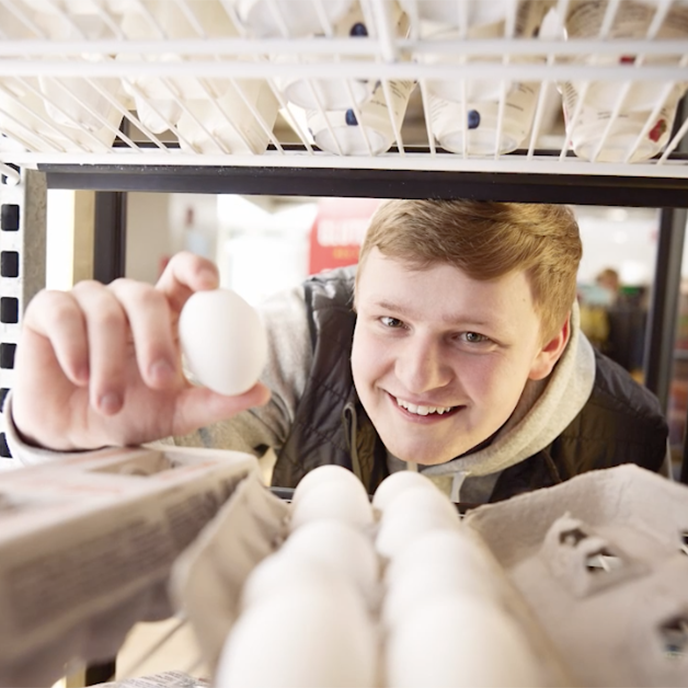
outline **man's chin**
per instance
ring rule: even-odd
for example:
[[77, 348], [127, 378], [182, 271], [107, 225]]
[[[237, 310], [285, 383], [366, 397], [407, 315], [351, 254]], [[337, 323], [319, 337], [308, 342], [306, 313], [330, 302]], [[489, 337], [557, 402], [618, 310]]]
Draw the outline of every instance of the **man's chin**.
[[431, 466], [443, 464], [451, 460], [460, 454], [460, 452], [449, 454], [445, 451], [430, 452], [426, 448], [414, 450], [406, 447], [399, 447], [397, 452], [391, 449], [389, 450], [394, 456], [402, 461], [413, 463], [424, 466]]

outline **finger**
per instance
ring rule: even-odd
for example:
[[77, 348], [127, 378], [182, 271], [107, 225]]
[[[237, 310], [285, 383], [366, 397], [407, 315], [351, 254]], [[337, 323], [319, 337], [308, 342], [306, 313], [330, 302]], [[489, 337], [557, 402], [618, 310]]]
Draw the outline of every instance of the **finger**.
[[191, 387], [180, 396], [178, 407], [177, 426], [174, 430], [174, 434], [185, 434], [200, 427], [229, 418], [241, 412], [254, 407], [265, 405], [270, 400], [270, 391], [263, 383], [258, 383], [242, 395], [230, 396], [221, 395], [203, 387]]
[[30, 331], [48, 340], [54, 356], [64, 375], [76, 386], [83, 386], [89, 383], [89, 351], [85, 321], [81, 309], [71, 293], [48, 290], [43, 290], [34, 297], [28, 307], [23, 320], [24, 342], [27, 346], [26, 336]]
[[148, 284], [126, 279], [119, 279], [111, 283], [108, 288], [117, 298], [127, 316], [133, 343], [137, 364], [141, 377], [146, 385], [154, 389], [168, 389], [183, 383], [179, 353], [175, 343], [176, 337], [173, 331], [170, 306], [164, 294]]
[[217, 288], [219, 284], [219, 273], [214, 263], [204, 258], [188, 252], [181, 252], [174, 255], [167, 265], [156, 286], [158, 290], [165, 294], [173, 310], [178, 313], [191, 295], [197, 291]]
[[84, 315], [89, 346], [89, 357], [90, 379], [89, 393], [90, 403], [96, 411], [104, 415], [114, 415], [120, 411], [124, 401], [127, 366], [130, 354], [128, 339], [128, 321], [124, 310], [112, 291], [104, 285], [94, 281], [85, 281], [79, 283], [73, 288], [72, 292]]

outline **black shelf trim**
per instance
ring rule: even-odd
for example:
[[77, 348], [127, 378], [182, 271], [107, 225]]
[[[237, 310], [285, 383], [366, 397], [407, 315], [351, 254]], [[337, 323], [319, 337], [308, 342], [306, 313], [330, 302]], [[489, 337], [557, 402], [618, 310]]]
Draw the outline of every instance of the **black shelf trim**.
[[688, 207], [688, 179], [622, 176], [553, 174], [359, 169], [336, 168], [125, 165], [43, 165], [38, 168], [46, 173], [48, 188], [55, 189], [115, 191], [301, 196], [327, 197], [418, 198], [468, 198], [508, 202], [534, 202], [634, 207]]

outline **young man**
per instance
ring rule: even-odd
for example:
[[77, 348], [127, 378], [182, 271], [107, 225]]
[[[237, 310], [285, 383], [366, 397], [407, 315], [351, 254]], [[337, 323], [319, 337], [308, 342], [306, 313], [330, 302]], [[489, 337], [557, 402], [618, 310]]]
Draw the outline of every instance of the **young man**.
[[272, 446], [278, 455], [272, 484], [293, 487], [306, 472], [323, 463], [337, 463], [355, 470], [371, 493], [388, 472], [413, 467], [432, 477], [456, 501], [480, 503], [555, 484], [580, 472], [630, 461], [659, 472], [667, 458], [667, 426], [656, 399], [615, 364], [596, 353], [579, 330], [575, 300], [581, 246], [577, 224], [570, 210], [560, 206], [456, 201], [393, 201], [383, 204], [372, 220], [357, 267], [314, 276], [297, 290], [269, 301], [263, 309], [272, 353], [261, 383], [240, 397], [225, 397], [191, 385], [183, 378], [175, 330], [179, 310], [192, 292], [217, 286], [217, 274], [213, 265], [187, 253], [174, 257], [156, 288], [123, 279], [108, 286], [82, 282], [69, 293], [41, 292], [27, 310], [16, 362], [16, 382], [9, 407], [14, 424], [9, 430], [13, 454], [28, 463], [50, 458], [57, 451], [149, 442], [173, 436], [176, 443], [246, 450], [259, 455]]

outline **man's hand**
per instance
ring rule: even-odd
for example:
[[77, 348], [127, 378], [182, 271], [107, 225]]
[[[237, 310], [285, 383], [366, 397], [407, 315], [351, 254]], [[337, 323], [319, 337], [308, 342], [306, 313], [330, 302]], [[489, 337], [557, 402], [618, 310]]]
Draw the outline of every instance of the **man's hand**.
[[16, 378], [12, 393], [13, 422], [26, 441], [37, 446], [57, 450], [86, 449], [109, 445], [132, 445], [188, 432], [267, 402], [270, 392], [260, 383], [242, 395], [229, 397], [190, 384], [182, 375], [177, 323], [183, 304], [196, 291], [218, 288], [218, 271], [211, 262], [189, 253], [180, 253], [173, 257], [155, 287], [128, 279], [119, 279], [106, 286], [94, 281], [80, 282], [70, 292], [42, 291], [30, 303], [25, 314], [15, 362]]

